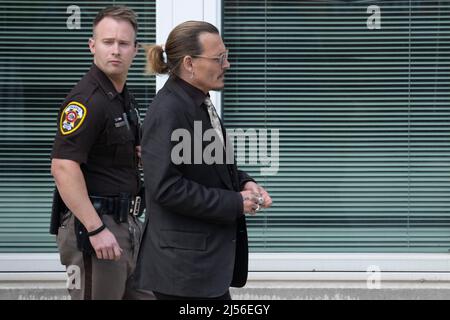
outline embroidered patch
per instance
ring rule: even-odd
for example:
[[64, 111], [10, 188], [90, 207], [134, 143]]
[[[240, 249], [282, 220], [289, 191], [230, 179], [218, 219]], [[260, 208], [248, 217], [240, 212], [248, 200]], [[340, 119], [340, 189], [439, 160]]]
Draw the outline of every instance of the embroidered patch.
[[71, 101], [73, 102], [69, 102], [62, 112], [60, 120], [60, 131], [63, 135], [67, 135], [72, 133], [76, 131], [80, 127], [84, 120], [87, 112], [85, 106], [78, 102]]

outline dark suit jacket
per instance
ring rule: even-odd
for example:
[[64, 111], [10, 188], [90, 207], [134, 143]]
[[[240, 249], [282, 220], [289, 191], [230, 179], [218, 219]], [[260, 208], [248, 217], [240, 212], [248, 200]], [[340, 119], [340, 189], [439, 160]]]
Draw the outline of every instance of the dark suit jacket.
[[[224, 294], [230, 286], [244, 286], [247, 280], [248, 252], [247, 234], [242, 197], [239, 193], [244, 183], [252, 180], [247, 174], [238, 170], [234, 164], [174, 164], [171, 159], [172, 148], [180, 142], [171, 140], [173, 130], [183, 128], [189, 131], [193, 140], [200, 137], [194, 137], [194, 121], [201, 121], [203, 130], [211, 129], [208, 113], [201, 109], [179, 84], [180, 80], [171, 77], [157, 95], [148, 109], [143, 127], [142, 145], [142, 155], [146, 192], [147, 218], [137, 268], [135, 275], [139, 287], [171, 295], [187, 297], [216, 297]], [[211, 143], [204, 142], [202, 148]], [[192, 149], [192, 162], [194, 158], [194, 149]]]

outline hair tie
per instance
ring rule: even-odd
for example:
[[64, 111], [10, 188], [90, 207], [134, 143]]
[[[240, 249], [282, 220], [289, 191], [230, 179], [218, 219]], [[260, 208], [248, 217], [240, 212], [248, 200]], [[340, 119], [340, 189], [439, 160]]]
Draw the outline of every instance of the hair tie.
[[162, 53], [163, 61], [166, 65], [167, 63], [167, 55], [165, 49], [165, 45], [164, 43], [160, 45], [162, 49]]

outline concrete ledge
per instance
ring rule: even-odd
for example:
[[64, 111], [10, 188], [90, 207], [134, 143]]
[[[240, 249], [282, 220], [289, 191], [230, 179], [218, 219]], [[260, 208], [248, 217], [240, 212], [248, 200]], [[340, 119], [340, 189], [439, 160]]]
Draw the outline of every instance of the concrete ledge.
[[240, 289], [231, 289], [233, 299], [238, 300], [329, 300], [450, 300], [450, 289], [379, 289], [345, 288], [290, 288], [246, 288]]
[[[249, 280], [245, 288], [231, 288], [233, 300], [282, 300], [286, 299], [303, 300], [393, 300], [401, 299], [412, 300], [418, 299], [423, 300], [429, 299], [450, 300], [450, 273], [381, 273], [379, 282], [372, 281], [366, 273], [338, 272], [253, 272], [249, 274]], [[46, 300], [50, 299], [61, 300], [70, 299], [65, 288], [66, 275], [62, 272], [44, 273], [0, 273], [0, 300]]]
[[66, 272], [35, 272], [15, 273], [9, 272], [7, 273], [0, 273], [0, 300], [66, 300], [70, 299], [66, 289]]

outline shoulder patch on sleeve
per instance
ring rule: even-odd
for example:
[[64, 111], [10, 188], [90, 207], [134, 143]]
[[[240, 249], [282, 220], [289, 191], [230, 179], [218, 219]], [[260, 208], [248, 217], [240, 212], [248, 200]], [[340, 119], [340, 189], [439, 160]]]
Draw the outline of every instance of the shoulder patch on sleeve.
[[60, 123], [60, 131], [63, 135], [67, 135], [72, 133], [76, 131], [82, 124], [86, 116], [87, 111], [85, 106], [79, 102], [71, 101], [66, 106], [63, 110], [61, 114]]

